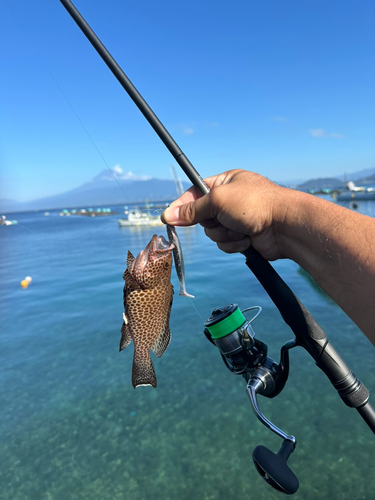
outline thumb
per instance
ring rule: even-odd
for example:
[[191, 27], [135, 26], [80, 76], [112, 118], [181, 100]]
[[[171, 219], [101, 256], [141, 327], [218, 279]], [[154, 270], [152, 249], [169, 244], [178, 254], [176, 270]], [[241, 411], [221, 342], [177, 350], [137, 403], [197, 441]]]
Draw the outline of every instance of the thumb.
[[174, 204], [166, 209], [161, 216], [162, 223], [180, 226], [188, 226], [193, 225], [214, 217], [215, 216], [211, 213], [212, 207], [210, 203], [209, 194], [208, 194], [194, 201], [179, 205]]

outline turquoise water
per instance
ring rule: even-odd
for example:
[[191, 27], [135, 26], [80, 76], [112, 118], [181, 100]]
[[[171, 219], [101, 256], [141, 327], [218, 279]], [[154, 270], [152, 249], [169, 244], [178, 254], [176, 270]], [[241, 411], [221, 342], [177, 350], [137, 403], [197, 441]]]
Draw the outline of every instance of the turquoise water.
[[[242, 255], [229, 256], [219, 252], [200, 227], [179, 230], [185, 257], [187, 290], [196, 296], [193, 302], [175, 293], [171, 319], [172, 342], [163, 357], [154, 361], [159, 388], [141, 387], [134, 391], [131, 384], [132, 347], [118, 353], [123, 307], [122, 300], [123, 274], [127, 249], [138, 254], [154, 233], [165, 234], [164, 228], [150, 229], [118, 228], [115, 217], [96, 218], [45, 216], [41, 213], [26, 213], [7, 217], [18, 219], [20, 225], [0, 227], [1, 246], [0, 429], [0, 497], [5, 500], [47, 500], [242, 499], [271, 500], [281, 497], [260, 478], [252, 463], [252, 450], [261, 443], [277, 453], [282, 441], [262, 425], [253, 413], [245, 391], [245, 381], [225, 368], [217, 350], [204, 338], [202, 324], [214, 308], [236, 302], [243, 308], [261, 304], [263, 312], [253, 325], [257, 337], [269, 344], [269, 355], [278, 360], [280, 346], [293, 336], [259, 284], [246, 267]], [[284, 430], [296, 436], [298, 446], [288, 462], [301, 483], [295, 499], [330, 499], [375, 500], [375, 438], [354, 409], [348, 409], [306, 352], [298, 348], [292, 351], [290, 377], [284, 390], [274, 401], [259, 397], [260, 407], [267, 417]], [[337, 349], [360, 379], [375, 395], [374, 347], [332, 301], [319, 292], [291, 261], [282, 261], [273, 265], [319, 322]], [[359, 202], [358, 211], [375, 215], [375, 204]], [[28, 274], [34, 279], [27, 290], [20, 289], [20, 281]], [[178, 292], [177, 278], [173, 274], [173, 284]]]

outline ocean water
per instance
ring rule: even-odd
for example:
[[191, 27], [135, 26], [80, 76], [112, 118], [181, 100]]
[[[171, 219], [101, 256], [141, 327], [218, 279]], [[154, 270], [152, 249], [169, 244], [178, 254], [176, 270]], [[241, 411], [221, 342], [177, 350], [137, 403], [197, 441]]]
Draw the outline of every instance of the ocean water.
[[[277, 453], [282, 441], [256, 419], [247, 397], [245, 380], [226, 369], [217, 350], [203, 336], [203, 322], [216, 307], [238, 302], [241, 309], [254, 305], [262, 306], [263, 312], [253, 325], [257, 337], [268, 344], [270, 356], [278, 361], [281, 345], [294, 336], [260, 285], [244, 264], [243, 255], [223, 255], [198, 227], [179, 230], [185, 258], [187, 289], [197, 297], [193, 300], [178, 296], [178, 279], [172, 275], [175, 292], [171, 318], [172, 342], [163, 357], [155, 360], [158, 388], [142, 387], [134, 390], [131, 384], [132, 346], [118, 353], [123, 308], [122, 293], [126, 254], [129, 249], [135, 254], [144, 248], [154, 233], [166, 234], [164, 228], [118, 228], [116, 216], [99, 218], [63, 217], [52, 211], [48, 217], [40, 213], [27, 213], [8, 216], [19, 220], [18, 226], [0, 226], [1, 299], [0, 368], [0, 497], [4, 500], [192, 500], [232, 500], [236, 499], [271, 500], [281, 497], [260, 478], [252, 463], [252, 451], [260, 443]], [[375, 500], [375, 438], [355, 410], [344, 405], [327, 379], [303, 348], [292, 349], [290, 375], [284, 391], [272, 401], [259, 396], [259, 407], [271, 421], [297, 438], [297, 446], [288, 463], [301, 482], [295, 499]], [[293, 262], [282, 261], [272, 264], [321, 325], [341, 355], [371, 392], [375, 403], [375, 348], [334, 303], [317, 289]], [[375, 203], [358, 201], [358, 211], [375, 216]], [[28, 274], [34, 279], [27, 290], [21, 289], [20, 282]]]

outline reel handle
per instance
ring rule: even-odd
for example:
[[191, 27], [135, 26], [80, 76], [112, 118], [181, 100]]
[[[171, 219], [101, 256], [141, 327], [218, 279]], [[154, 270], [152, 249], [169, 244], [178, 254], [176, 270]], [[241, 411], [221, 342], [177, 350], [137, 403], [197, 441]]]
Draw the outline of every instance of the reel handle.
[[299, 489], [299, 481], [287, 464], [287, 461], [289, 457], [294, 450], [295, 446], [292, 441], [285, 439], [278, 453], [276, 454], [264, 446], [257, 446], [253, 452], [253, 459], [256, 469], [266, 482], [272, 486], [273, 488], [286, 494], [293, 494]]

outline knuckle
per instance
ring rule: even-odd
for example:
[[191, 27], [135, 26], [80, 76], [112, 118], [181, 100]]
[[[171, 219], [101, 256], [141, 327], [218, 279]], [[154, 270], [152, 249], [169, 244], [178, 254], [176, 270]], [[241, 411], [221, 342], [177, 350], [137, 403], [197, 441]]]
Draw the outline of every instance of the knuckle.
[[226, 189], [221, 186], [217, 186], [207, 195], [209, 198], [210, 204], [212, 208], [212, 212], [216, 215], [217, 213], [225, 202], [226, 196]]
[[184, 222], [189, 223], [194, 223], [195, 221], [195, 215], [196, 211], [195, 208], [195, 204], [194, 202], [190, 202], [180, 207], [180, 217]]
[[204, 231], [207, 237], [211, 239], [212, 241], [217, 242], [221, 241], [221, 237], [220, 239], [217, 229], [218, 228], [205, 228]]
[[223, 243], [222, 242], [218, 242], [217, 245], [218, 248], [222, 251], [226, 253], [234, 253], [238, 252], [238, 249], [232, 245], [233, 244], [227, 242]]

